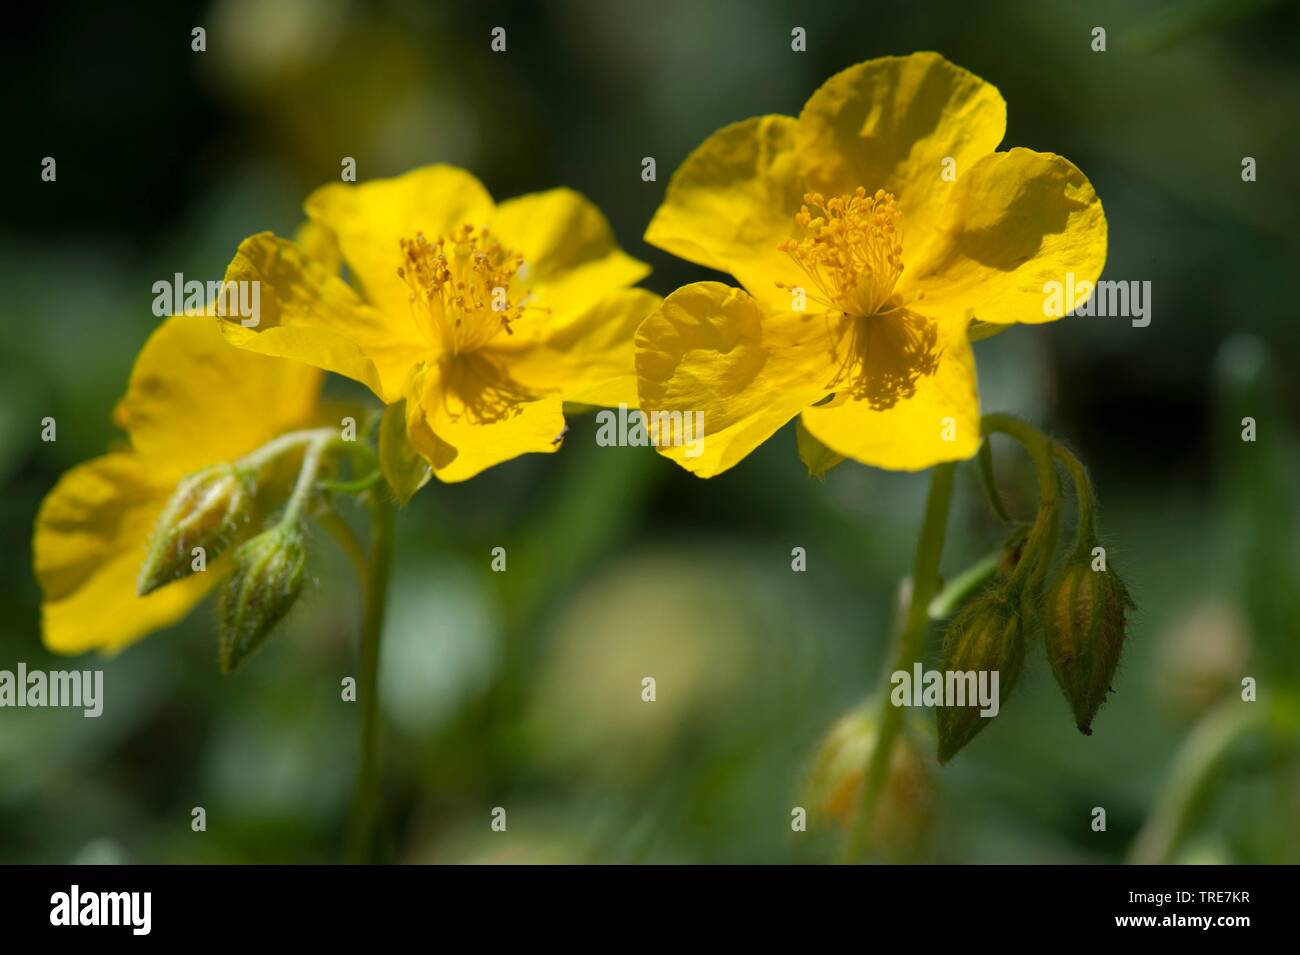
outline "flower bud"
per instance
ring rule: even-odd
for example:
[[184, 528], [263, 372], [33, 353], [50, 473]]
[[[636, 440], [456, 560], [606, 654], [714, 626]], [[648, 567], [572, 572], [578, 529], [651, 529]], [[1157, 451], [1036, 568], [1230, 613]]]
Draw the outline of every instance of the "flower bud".
[[1072, 709], [1079, 731], [1091, 736], [1091, 723], [1105, 699], [1118, 663], [1125, 636], [1125, 610], [1133, 605], [1121, 580], [1110, 569], [1094, 570], [1086, 560], [1077, 560], [1064, 565], [1050, 589], [1046, 603], [1045, 623], [1047, 652], [1054, 675]]
[[[809, 818], [814, 827], [826, 820], [849, 830], [861, 804], [866, 765], [875, 742], [878, 704], [869, 701], [842, 716], [822, 739], [811, 762], [801, 798], [809, 809]], [[902, 861], [913, 859], [926, 842], [934, 824], [935, 781], [921, 749], [905, 724], [895, 743], [888, 773], [868, 836], [868, 849], [887, 859]]]
[[235, 571], [224, 585], [219, 602], [220, 639], [220, 662], [223, 672], [230, 673], [258, 647], [294, 604], [302, 590], [306, 557], [305, 539], [299, 523], [280, 524], [245, 542], [235, 552]]
[[162, 512], [152, 538], [149, 551], [138, 577], [137, 592], [141, 597], [168, 583], [193, 574], [194, 547], [203, 547], [205, 562], [218, 556], [233, 540], [246, 518], [252, 495], [250, 478], [230, 463], [221, 463], [189, 475], [179, 483]]
[[[954, 618], [945, 635], [941, 667], [945, 675], [958, 672], [997, 673], [998, 710], [1009, 697], [1021, 671], [1024, 659], [1024, 633], [1016, 599], [1001, 588], [994, 588], [975, 598]], [[978, 700], [961, 706], [947, 705], [937, 708], [939, 744], [938, 759], [945, 764], [985, 727], [996, 716], [984, 714]]]

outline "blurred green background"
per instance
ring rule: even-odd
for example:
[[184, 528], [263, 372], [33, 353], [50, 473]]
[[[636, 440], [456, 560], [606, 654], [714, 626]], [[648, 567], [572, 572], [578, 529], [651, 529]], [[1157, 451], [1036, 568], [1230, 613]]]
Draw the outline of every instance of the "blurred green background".
[[[0, 384], [1, 668], [89, 666], [42, 650], [29, 543], [35, 509], [61, 473], [115, 439], [109, 413], [153, 324], [151, 283], [175, 272], [217, 279], [241, 238], [265, 228], [292, 235], [303, 197], [355, 156], [361, 180], [441, 160], [470, 167], [499, 199], [566, 183], [606, 211], [623, 246], [655, 267], [646, 285], [662, 293], [710, 274], [644, 245], [640, 237], [676, 164], [718, 126], [762, 112], [793, 113], [833, 71], [874, 56], [934, 49], [998, 86], [1010, 105], [1007, 144], [1061, 153], [1082, 167], [1103, 199], [1111, 231], [1106, 278], [1153, 282], [1152, 324], [1081, 318], [1013, 330], [977, 346], [984, 409], [1021, 413], [1078, 450], [1095, 472], [1106, 544], [1138, 603], [1115, 693], [1087, 739], [1077, 732], [1038, 647], [1002, 716], [942, 771], [925, 741], [922, 768], [878, 847], [888, 857], [951, 862], [1300, 861], [1297, 531], [1296, 270], [1300, 213], [1300, 11], [1294, 3], [849, 3], [592, 0], [541, 4], [222, 0], [216, 3], [42, 5], [26, 31], [5, 31], [6, 185], [0, 241]], [[880, 682], [899, 580], [909, 569], [927, 481], [844, 464], [819, 483], [805, 476], [790, 426], [734, 471], [704, 483], [645, 449], [597, 449], [592, 418], [576, 418], [561, 454], [515, 460], [463, 485], [426, 487], [403, 513], [383, 664], [387, 857], [397, 861], [812, 862], [834, 858], [835, 831], [790, 832], [817, 740]], [[284, 629], [234, 678], [218, 674], [212, 606], [105, 663], [106, 709], [97, 721], [70, 710], [0, 710], [0, 861], [329, 862], [340, 856], [356, 758], [356, 707], [339, 702], [339, 680], [354, 673], [356, 582], [329, 538], [318, 533], [311, 592]], [[996, 546], [999, 531], [963, 466], [943, 569], [950, 575]], [[1033, 507], [1032, 477], [1021, 459], [998, 447], [1007, 493], [1022, 514]], [[1259, 704], [1238, 702], [1243, 675], [1259, 680]], [[507, 28], [508, 53], [489, 51], [491, 27]], [[508, 808], [508, 833], [488, 829], [493, 806]], [[641, 157], [657, 157], [659, 182], [641, 181]], [[58, 442], [40, 442], [40, 419], [58, 419]], [[1258, 419], [1259, 441], [1240, 441], [1242, 416]], [[807, 29], [808, 52], [790, 52], [791, 27]], [[57, 158], [57, 183], [40, 182], [40, 159]], [[641, 677], [657, 678], [658, 702], [640, 701]], [[494, 546], [510, 554], [505, 575], [488, 570]], [[1241, 182], [1241, 157], [1257, 158], [1258, 182]], [[191, 832], [191, 807], [206, 807], [208, 832]], [[207, 28], [207, 53], [190, 51], [192, 27]], [[808, 572], [791, 573], [792, 547], [807, 549]], [[1092, 27], [1107, 28], [1107, 52], [1091, 51]], [[1107, 831], [1090, 829], [1093, 806], [1107, 808]]]

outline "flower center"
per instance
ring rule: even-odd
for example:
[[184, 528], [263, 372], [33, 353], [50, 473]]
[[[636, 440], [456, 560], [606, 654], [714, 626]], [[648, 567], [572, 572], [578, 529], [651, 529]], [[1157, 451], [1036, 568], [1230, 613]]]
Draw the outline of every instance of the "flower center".
[[447, 236], [440, 236], [431, 242], [419, 231], [413, 239], [401, 239], [403, 263], [396, 271], [411, 290], [410, 302], [418, 322], [453, 355], [471, 352], [485, 345], [501, 332], [512, 334], [511, 325], [523, 315], [527, 293], [513, 301], [510, 296], [511, 285], [523, 265], [523, 256], [502, 246], [484, 229], [477, 232], [467, 223]]
[[[817, 193], [806, 194], [801, 208], [794, 219], [803, 231], [803, 238], [786, 240], [777, 248], [787, 253], [811, 280], [820, 295], [808, 294], [824, 306], [851, 316], [864, 317], [876, 314], [886, 304], [903, 270], [901, 216], [894, 195], [878, 190], [871, 196], [860, 186], [854, 193], [828, 199]], [[791, 288], [784, 283], [778, 282], [778, 287]]]

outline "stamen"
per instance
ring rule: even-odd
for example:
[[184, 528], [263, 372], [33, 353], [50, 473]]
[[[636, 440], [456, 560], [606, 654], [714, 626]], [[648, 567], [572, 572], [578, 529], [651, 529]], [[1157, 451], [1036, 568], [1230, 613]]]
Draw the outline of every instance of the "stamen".
[[454, 355], [473, 351], [485, 345], [503, 331], [512, 335], [512, 325], [526, 310], [527, 291], [514, 300], [510, 298], [511, 285], [523, 265], [523, 256], [506, 249], [484, 229], [477, 232], [472, 225], [465, 224], [447, 236], [440, 236], [431, 242], [419, 231], [413, 239], [401, 239], [403, 263], [396, 271], [411, 290], [410, 301], [418, 321]]
[[[819, 294], [809, 293], [808, 297], [828, 308], [859, 317], [874, 315], [886, 305], [903, 270], [902, 251], [901, 213], [893, 195], [880, 190], [869, 196], [860, 186], [854, 193], [828, 199], [818, 193], [808, 193], [795, 220], [804, 233], [803, 239], [788, 239], [777, 248], [787, 253], [809, 278]], [[790, 288], [786, 283], [778, 282], [778, 287]]]

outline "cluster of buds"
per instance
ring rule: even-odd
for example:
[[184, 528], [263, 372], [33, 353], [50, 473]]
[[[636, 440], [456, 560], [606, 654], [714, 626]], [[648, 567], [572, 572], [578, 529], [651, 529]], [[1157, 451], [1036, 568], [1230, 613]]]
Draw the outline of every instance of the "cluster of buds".
[[[323, 456], [338, 438], [334, 429], [322, 428], [283, 435], [239, 460], [212, 465], [182, 479], [160, 515], [137, 584], [141, 596], [194, 573], [208, 570], [208, 563], [233, 549], [232, 559], [222, 562], [222, 572], [234, 565], [221, 586], [218, 611], [220, 666], [228, 674], [256, 650], [296, 603], [303, 589], [307, 557], [304, 518], [315, 503], [326, 499], [331, 482], [317, 482], [321, 468], [329, 466]], [[262, 500], [278, 490], [287, 496], [283, 510], [251, 538], [264, 512]], [[280, 484], [287, 474], [281, 463], [298, 463], [298, 477], [291, 489]]]
[[[1126, 636], [1126, 612], [1134, 606], [1126, 587], [1106, 561], [1104, 550], [1096, 545], [1093, 487], [1081, 462], [1066, 450], [1022, 423], [1007, 421], [996, 428], [1021, 439], [1039, 464], [1040, 507], [1037, 519], [1027, 531], [1019, 529], [1006, 541], [995, 581], [963, 608], [947, 628], [942, 662], [946, 671], [998, 671], [1002, 703], [1008, 698], [1023, 667], [1026, 642], [1041, 632], [1051, 668], [1081, 732], [1091, 736], [1093, 719], [1109, 694]], [[994, 717], [982, 715], [979, 706], [949, 706], [938, 709], [939, 760], [945, 762], [962, 749]], [[1059, 561], [1056, 548], [1059, 521], [1056, 462], [1063, 463], [1074, 484], [1078, 502], [1076, 539], [1069, 553]]]

